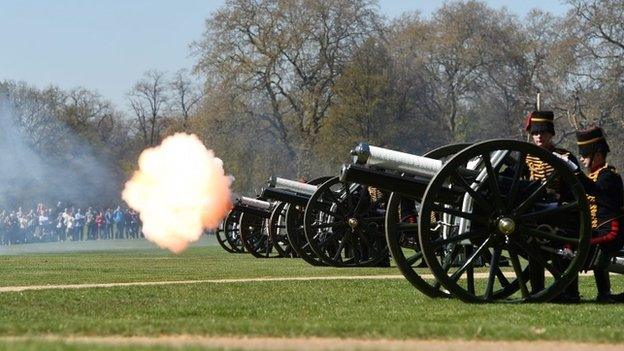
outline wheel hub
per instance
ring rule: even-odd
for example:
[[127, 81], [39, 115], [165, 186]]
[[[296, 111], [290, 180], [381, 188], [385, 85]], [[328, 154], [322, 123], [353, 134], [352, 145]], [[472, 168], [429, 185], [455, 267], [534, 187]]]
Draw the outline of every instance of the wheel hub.
[[348, 221], [347, 220], [349, 226], [353, 229], [355, 229], [358, 225], [358, 220], [355, 218], [349, 218]]
[[497, 227], [500, 232], [505, 235], [509, 235], [513, 233], [515, 231], [515, 227], [516, 227], [515, 223], [511, 218], [505, 217], [503, 217], [498, 219], [497, 223]]

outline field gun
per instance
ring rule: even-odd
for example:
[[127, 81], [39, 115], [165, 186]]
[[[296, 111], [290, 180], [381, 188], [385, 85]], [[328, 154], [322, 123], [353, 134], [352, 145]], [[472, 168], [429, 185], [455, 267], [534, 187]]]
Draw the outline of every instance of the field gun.
[[[561, 159], [551, 153], [532, 144], [511, 140], [491, 140], [471, 145], [450, 145], [419, 156], [364, 144], [358, 145], [352, 153], [352, 163], [344, 166], [341, 173], [341, 180], [347, 184], [353, 182], [370, 185], [392, 192], [386, 205], [385, 232], [389, 249], [400, 270], [415, 287], [429, 296], [445, 297], [454, 296], [468, 302], [482, 302], [498, 300], [513, 301], [547, 301], [556, 296], [571, 282], [582, 267], [588, 254], [590, 232], [588, 207], [584, 191], [575, 175]], [[528, 181], [526, 159], [528, 154], [553, 167], [553, 173], [544, 181]], [[528, 272], [531, 262], [546, 269], [551, 277], [544, 288], [530, 286]], [[436, 279], [425, 279], [422, 274], [425, 264]], [[485, 275], [486, 284], [475, 284], [475, 275]], [[564, 247], [575, 254], [565, 258], [558, 253]]]
[[307, 182], [293, 180], [272, 176], [268, 179], [266, 188], [263, 189], [262, 196], [270, 200], [279, 201], [281, 205], [274, 212], [271, 221], [279, 224], [271, 227], [276, 229], [270, 231], [270, 235], [276, 238], [276, 241], [288, 242], [288, 246], [284, 246], [284, 250], [292, 251], [292, 255], [301, 258], [312, 265], [319, 266], [326, 265], [311, 249], [305, 237], [302, 226], [303, 220], [303, 212], [309, 199], [317, 190], [319, 185], [329, 179], [329, 177], [320, 177]]

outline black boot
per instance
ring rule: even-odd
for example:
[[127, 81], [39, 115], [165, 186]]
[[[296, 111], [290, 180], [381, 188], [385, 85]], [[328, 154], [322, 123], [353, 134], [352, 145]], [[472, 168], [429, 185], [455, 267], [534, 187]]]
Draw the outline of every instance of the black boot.
[[609, 274], [608, 270], [602, 269], [594, 269], [594, 275], [598, 293], [597, 296], [596, 301], [600, 303], [611, 303], [616, 301], [611, 298], [611, 288]]

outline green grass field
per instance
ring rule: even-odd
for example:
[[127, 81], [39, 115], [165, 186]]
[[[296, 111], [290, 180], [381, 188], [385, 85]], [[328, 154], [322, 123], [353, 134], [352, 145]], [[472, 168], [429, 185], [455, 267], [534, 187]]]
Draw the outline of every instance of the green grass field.
[[[304, 336], [409, 339], [526, 340], [560, 340], [611, 343], [624, 343], [624, 305], [599, 305], [591, 302], [595, 294], [592, 277], [581, 277], [581, 292], [586, 302], [577, 305], [535, 304], [514, 305], [506, 304], [472, 305], [453, 300], [427, 298], [402, 279], [368, 280], [333, 280], [214, 283], [74, 289], [55, 289], [0, 293], [0, 349], [51, 350], [55, 349], [90, 350], [95, 346], [42, 340], [40, 336], [160, 336], [165, 335], [264, 336], [299, 337]], [[312, 267], [297, 259], [260, 260], [247, 255], [227, 254], [219, 246], [194, 247], [177, 256], [155, 249], [43, 254], [27, 254], [0, 256], [1, 286], [195, 280], [230, 278], [288, 277], [355, 275], [399, 275], [397, 268], [340, 269]], [[624, 291], [622, 277], [613, 277], [614, 291]], [[13, 336], [33, 338], [13, 340]], [[147, 346], [141, 349], [165, 349]], [[94, 349], [110, 349], [101, 345]]]

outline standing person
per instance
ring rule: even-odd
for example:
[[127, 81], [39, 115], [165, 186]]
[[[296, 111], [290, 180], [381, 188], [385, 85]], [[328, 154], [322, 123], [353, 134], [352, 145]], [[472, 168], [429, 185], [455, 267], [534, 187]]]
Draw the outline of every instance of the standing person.
[[129, 210], [130, 220], [130, 227], [136, 239], [139, 239], [141, 236], [141, 231], [139, 227], [139, 217], [137, 212], [133, 210]]
[[65, 231], [65, 238], [68, 240], [73, 240], [73, 234], [74, 222], [73, 209], [70, 209], [65, 212], [63, 217], [64, 221]]
[[114, 230], [115, 232], [116, 238], [121, 239], [125, 239], [124, 226], [124, 214], [120, 206], [117, 206], [117, 207], [113, 213]]
[[[556, 154], [563, 159], [567, 159], [578, 166], [578, 162], [571, 152], [565, 149], [556, 147], [553, 142], [553, 137], [555, 136], [554, 115], [553, 111], [534, 111], [527, 117], [526, 127], [526, 131], [529, 132], [532, 143], [548, 151]], [[545, 180], [554, 172], [554, 168], [549, 164], [541, 161], [539, 158], [532, 155], [527, 155], [526, 159], [527, 171], [526, 177], [530, 180], [535, 181], [541, 181]], [[531, 287], [534, 292], [543, 290], [545, 286], [545, 274], [544, 267], [534, 262], [530, 262], [529, 269]], [[578, 280], [575, 279], [558, 299], [562, 302], [576, 302], [580, 301], [580, 295], [578, 291]], [[546, 189], [545, 202], [561, 202], [566, 195], [562, 193], [560, 182], [555, 181], [552, 186]]]
[[130, 238], [134, 239], [136, 238], [132, 229], [131, 222], [131, 214], [130, 209], [125, 209], [124, 212], [124, 224], [123, 224], [127, 237]]
[[80, 207], [76, 212], [74, 218], [74, 238], [76, 241], [80, 241], [84, 239], [83, 237], [84, 223], [85, 216], [82, 213]]
[[66, 238], [64, 234], [65, 234], [65, 226], [64, 228], [65, 223], [64, 212], [60, 212], [57, 216], [56, 221], [56, 232], [57, 240], [61, 242], [62, 242], [67, 239]]
[[89, 207], [85, 213], [85, 225], [87, 240], [92, 240], [94, 239], [95, 219], [95, 215], [91, 207]]
[[617, 172], [615, 168], [607, 163], [607, 156], [610, 150], [602, 129], [597, 127], [577, 132], [577, 141], [581, 162], [590, 174], [579, 173], [579, 177], [585, 189], [590, 209], [592, 232], [591, 245], [598, 245], [600, 252], [594, 270], [594, 275], [597, 288], [596, 302], [603, 303], [622, 302], [624, 295], [612, 295], [609, 273], [607, 267], [614, 255], [618, 253], [624, 246], [624, 236], [622, 232], [624, 227], [622, 207], [624, 206], [624, 187], [621, 176]]
[[104, 238], [105, 236], [104, 230], [105, 224], [104, 214], [102, 210], [101, 209], [95, 217], [95, 222], [97, 233], [97, 240]]
[[110, 208], [107, 208], [104, 214], [104, 218], [105, 234], [106, 238], [111, 239], [113, 239], [112, 227], [113, 223], [112, 213]]

